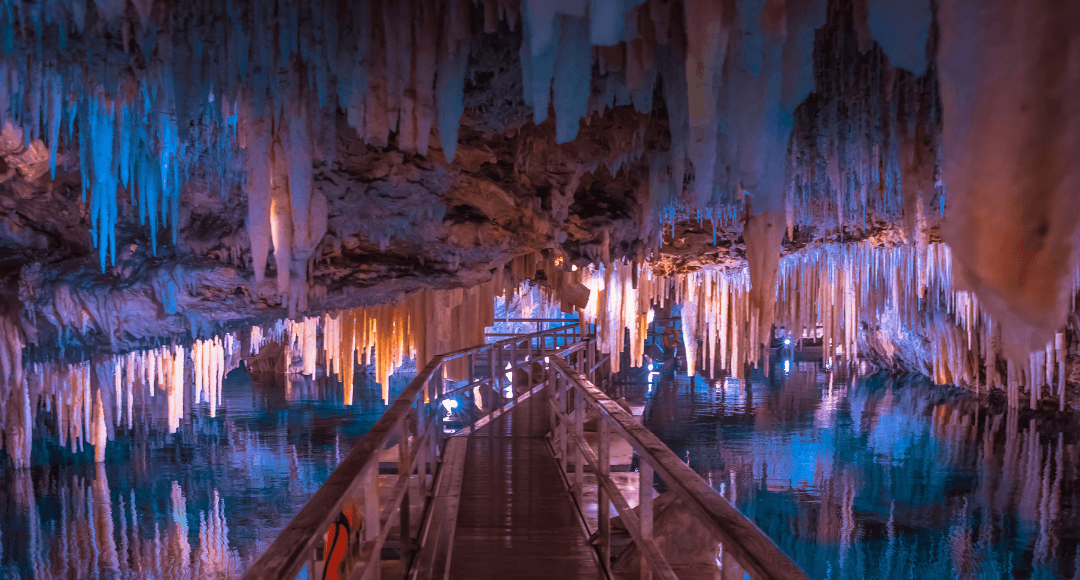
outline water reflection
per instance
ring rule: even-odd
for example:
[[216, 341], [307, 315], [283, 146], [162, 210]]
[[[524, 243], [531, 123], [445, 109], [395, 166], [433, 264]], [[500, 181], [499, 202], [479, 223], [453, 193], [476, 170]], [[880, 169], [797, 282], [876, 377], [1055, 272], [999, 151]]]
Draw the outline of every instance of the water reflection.
[[653, 397], [645, 424], [773, 538], [814, 578], [1080, 578], [1080, 448], [1076, 421], [990, 407], [920, 379], [865, 378], [843, 380], [813, 363], [795, 362], [785, 371], [778, 363], [770, 380], [756, 374], [747, 384], [729, 379], [713, 382], [664, 376]]
[[[51, 441], [34, 441], [35, 468], [0, 473], [0, 578], [238, 578], [329, 475], [350, 448], [373, 425], [384, 409], [378, 384], [358, 376], [355, 404], [345, 407], [340, 383], [279, 375], [260, 375], [254, 380], [241, 370], [228, 375], [223, 388], [224, 407], [215, 419], [197, 416], [173, 435], [164, 423], [133, 431], [109, 445], [105, 464], [94, 464], [91, 452], [75, 454]], [[391, 378], [391, 392], [396, 395], [407, 384], [409, 377]]]

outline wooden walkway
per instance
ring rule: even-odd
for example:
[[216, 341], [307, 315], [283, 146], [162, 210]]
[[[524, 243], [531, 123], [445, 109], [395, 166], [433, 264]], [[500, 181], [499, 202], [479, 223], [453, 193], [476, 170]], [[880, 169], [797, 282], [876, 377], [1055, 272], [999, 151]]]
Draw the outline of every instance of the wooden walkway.
[[449, 578], [454, 579], [517, 579], [548, 578], [593, 580], [603, 577], [595, 552], [589, 544], [558, 465], [544, 436], [551, 424], [543, 395], [530, 398], [469, 436]]
[[[404, 576], [409, 580], [594, 579], [607, 578], [601, 563], [611, 555], [613, 543], [608, 515], [613, 506], [638, 549], [641, 567], [660, 580], [678, 580], [675, 570], [685, 562], [669, 563], [653, 535], [653, 477], [658, 477], [680, 498], [700, 525], [694, 533], [717, 539], [739, 566], [725, 566], [724, 572], [745, 570], [758, 580], [808, 580], [805, 574], [761, 531], [597, 385], [610, 382], [609, 359], [599, 360], [592, 335], [582, 335], [578, 325], [569, 325], [436, 356], [420, 372], [244, 576], [244, 580], [295, 580], [299, 577], [322, 578], [332, 571], [339, 577], [366, 580]], [[525, 372], [533, 388], [516, 394], [514, 401], [454, 432], [445, 401], [469, 396], [485, 388], [502, 394], [507, 386], [503, 368], [517, 380]], [[638, 484], [628, 492], [612, 479], [612, 436], [621, 441], [640, 459]], [[362, 523], [350, 528], [346, 557], [332, 560], [326, 547], [329, 532], [347, 510]], [[586, 485], [595, 487], [596, 522], [593, 545], [565, 481], [574, 480], [574, 492], [587, 510], [591, 501]], [[466, 385], [447, 384], [444, 379], [447, 362], [457, 366], [462, 360], [470, 373]], [[597, 417], [597, 444], [587, 441], [583, 419], [591, 412]], [[557, 461], [546, 436], [551, 430], [561, 459]], [[640, 515], [629, 507], [635, 494], [641, 507]], [[584, 467], [588, 467], [596, 484], [586, 483]], [[576, 466], [564, 476], [565, 461]], [[498, 371], [477, 374], [477, 366]]]

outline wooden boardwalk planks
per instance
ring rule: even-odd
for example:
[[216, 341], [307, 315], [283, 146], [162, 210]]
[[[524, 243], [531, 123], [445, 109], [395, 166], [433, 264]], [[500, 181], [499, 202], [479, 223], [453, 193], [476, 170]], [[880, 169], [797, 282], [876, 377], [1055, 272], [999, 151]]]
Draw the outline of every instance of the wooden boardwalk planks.
[[467, 438], [451, 438], [447, 443], [434, 495], [431, 500], [430, 514], [426, 522], [420, 538], [421, 549], [415, 560], [410, 578], [414, 580], [444, 580], [448, 577], [452, 558], [461, 490], [468, 447]]
[[549, 425], [544, 399], [540, 396], [531, 398], [468, 437], [468, 449], [461, 492], [450, 579], [516, 579], [547, 578], [596, 580], [603, 577], [594, 551], [588, 542], [557, 464], [544, 438]]

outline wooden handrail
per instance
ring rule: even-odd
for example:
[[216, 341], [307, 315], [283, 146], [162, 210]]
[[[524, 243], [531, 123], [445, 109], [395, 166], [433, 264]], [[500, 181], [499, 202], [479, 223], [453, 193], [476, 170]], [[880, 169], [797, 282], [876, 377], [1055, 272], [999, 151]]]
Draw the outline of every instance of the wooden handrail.
[[494, 322], [498, 323], [543, 323], [571, 323], [569, 322], [577, 323], [574, 318], [496, 318]]
[[[646, 541], [640, 531], [639, 515], [631, 509], [615, 482], [609, 477], [600, 477], [597, 484], [603, 486], [614, 504], [632, 538], [641, 548], [642, 553], [650, 565], [658, 575], [661, 580], [673, 580], [677, 578], [667, 562], [660, 554], [655, 542]], [[567, 435], [572, 438], [582, 452], [586, 462], [592, 467], [594, 474], [600, 473], [599, 459], [589, 446], [581, 434], [568, 430]], [[562, 414], [557, 408], [552, 411]]]
[[[400, 461], [398, 479], [387, 510], [366, 510], [365, 527], [378, 524], [376, 537], [372, 539], [365, 533], [366, 543], [357, 553], [369, 556], [368, 564], [379, 562], [379, 548], [387, 536], [388, 528], [380, 521], [390, 517], [403, 499], [408, 497], [407, 483], [429, 444], [435, 445], [442, 436], [440, 423], [436, 418], [435, 404], [443, 394], [441, 381], [432, 381], [443, 374], [437, 372], [442, 365], [465, 356], [486, 351], [501, 351], [510, 344], [512, 350], [521, 342], [530, 341], [526, 354], [552, 353], [552, 358], [578, 348], [553, 350], [541, 343], [535, 350], [530, 342], [534, 339], [560, 335], [576, 341], [581, 340], [578, 322], [435, 356], [415, 377], [360, 442], [352, 448], [341, 463], [244, 575], [244, 580], [269, 579], [293, 580], [306, 563], [315, 562], [313, 555], [321, 549], [325, 534], [341, 514], [347, 500], [365, 491], [375, 499], [370, 490], [361, 490], [367, 478], [371, 484], [376, 476], [379, 457], [396, 431], [399, 435], [399, 444], [404, 444], [407, 452]], [[417, 436], [411, 440], [403, 424], [410, 415], [425, 410], [429, 413], [417, 425]], [[502, 382], [501, 370], [477, 381]], [[439, 458], [431, 453], [432, 476]], [[423, 397], [427, 393], [429, 404]]]
[[[632, 416], [599, 389], [582, 374], [560, 359], [550, 358], [550, 366], [583, 395], [588, 404], [595, 406], [601, 411], [602, 427], [608, 422], [633, 447], [642, 461], [647, 462], [665, 482], [721, 541], [725, 553], [729, 553], [755, 580], [806, 580], [807, 576], [769, 537], [718, 493], [650, 431], [636, 422]], [[604, 435], [602, 428], [600, 446], [605, 447]], [[573, 437], [578, 444], [585, 443], [583, 438]], [[587, 460], [592, 460], [588, 453], [584, 453]], [[661, 567], [657, 572], [665, 576]], [[642, 483], [651, 486], [651, 481]], [[604, 474], [597, 469], [598, 476]]]
[[[528, 367], [547, 356], [547, 380], [531, 387], [529, 393], [545, 388], [566, 400], [569, 385], [580, 405], [573, 420], [556, 406], [553, 424], [562, 449], [559, 465], [566, 471], [568, 442], [577, 446], [575, 495], [581, 500], [582, 463], [589, 463], [597, 474], [602, 497], [608, 498], [623, 515], [634, 539], [640, 542], [644, 559], [659, 578], [671, 579], [673, 573], [651, 538], [651, 484], [654, 470], [722, 541], [724, 550], [757, 580], [806, 579], [805, 575], [776, 545], [664, 445], [562, 357], [577, 351], [576, 365], [590, 374], [603, 364], [591, 341], [583, 341], [576, 323], [436, 356], [423, 368], [366, 435], [347, 455], [341, 464], [245, 574], [243, 578], [293, 580], [306, 563], [310, 563], [309, 574], [318, 572], [326, 530], [336, 521], [350, 498], [363, 497], [365, 514], [363, 544], [351, 547], [346, 559], [350, 565], [349, 577], [362, 578], [378, 571], [381, 548], [388, 535], [390, 518], [408, 513], [411, 503], [410, 478], [420, 477], [419, 492], [425, 502], [430, 495], [425, 483], [429, 472], [433, 482], [440, 459], [436, 449], [444, 434], [437, 402], [451, 392], [443, 390], [441, 365], [468, 355], [471, 366], [478, 362], [476, 355], [487, 350], [487, 365], [502, 364], [508, 345], [512, 368]], [[642, 495], [642, 516], [634, 516], [608, 475], [609, 454], [604, 441], [610, 425], [633, 447], [641, 459], [641, 478], [648, 483], [648, 500]], [[390, 500], [380, 502], [375, 491], [379, 455], [398, 433], [400, 464]], [[601, 446], [599, 456], [590, 450], [581, 435], [582, 412], [586, 403], [601, 410]], [[401, 525], [403, 566], [408, 566], [409, 548], [416, 536], [403, 516]], [[500, 390], [506, 377], [502, 368], [467, 384], [471, 386], [485, 383]], [[563, 348], [547, 348], [545, 340], [535, 349], [531, 339], [562, 335], [568, 342]], [[407, 418], [417, 413], [416, 437], [409, 438]], [[607, 509], [601, 509], [601, 529], [607, 529]], [[516, 362], [523, 349], [526, 362]], [[609, 547], [603, 546], [600, 552], [606, 556]], [[517, 348], [528, 340], [527, 349]], [[555, 429], [556, 418], [562, 423]]]
[[535, 338], [558, 334], [563, 331], [568, 331], [575, 328], [580, 328], [580, 323], [574, 323], [527, 334], [518, 335], [491, 343], [464, 348], [441, 355], [445, 361], [453, 360], [469, 354], [507, 344], [518, 342], [518, 343]]
[[413, 403], [444, 359], [436, 355], [399, 396], [361, 441], [352, 448], [342, 462], [264, 552], [260, 558], [244, 575], [245, 579], [273, 579], [292, 580], [307, 561], [308, 556], [342, 511], [348, 492], [359, 480], [371, 463], [376, 462], [390, 435], [412, 410]]
[[[577, 351], [584, 347], [585, 342], [579, 341], [574, 344], [547, 351], [540, 351], [518, 364], [514, 364], [499, 371], [505, 373], [523, 369], [527, 369], [533, 364], [537, 362], [544, 356], [550, 355], [555, 356], [564, 357], [569, 354]], [[491, 377], [481, 377], [473, 380], [464, 385], [459, 386], [449, 390], [445, 390], [439, 395], [439, 399], [446, 398], [481, 385], [490, 381]], [[593, 372], [611, 357], [606, 356], [592, 368]], [[541, 352], [547, 353], [542, 355]]]

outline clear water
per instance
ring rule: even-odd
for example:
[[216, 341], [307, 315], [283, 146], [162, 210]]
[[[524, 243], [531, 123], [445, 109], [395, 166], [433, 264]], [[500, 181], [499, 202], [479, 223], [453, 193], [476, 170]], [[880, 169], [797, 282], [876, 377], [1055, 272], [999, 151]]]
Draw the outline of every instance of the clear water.
[[856, 579], [1080, 578], [1080, 429], [1075, 421], [990, 408], [966, 396], [913, 379], [877, 377], [840, 380], [813, 363], [789, 363], [787, 374], [782, 365], [775, 366], [770, 380], [757, 375], [746, 385], [736, 381], [674, 380], [668, 374], [655, 384], [645, 424], [759, 526], [813, 578]]
[[[383, 412], [380, 390], [373, 380], [357, 377], [355, 405], [343, 406], [341, 384], [312, 379], [261, 376], [255, 381], [241, 370], [227, 376], [223, 389], [224, 407], [213, 420], [199, 413], [175, 434], [169, 435], [162, 426], [126, 435], [109, 444], [105, 464], [93, 464], [91, 453], [73, 454], [45, 439], [34, 442], [34, 467], [21, 473], [0, 471], [0, 578], [74, 579], [89, 578], [238, 578], [329, 475], [351, 447], [369, 430]], [[392, 396], [404, 388], [410, 377], [393, 377]]]

